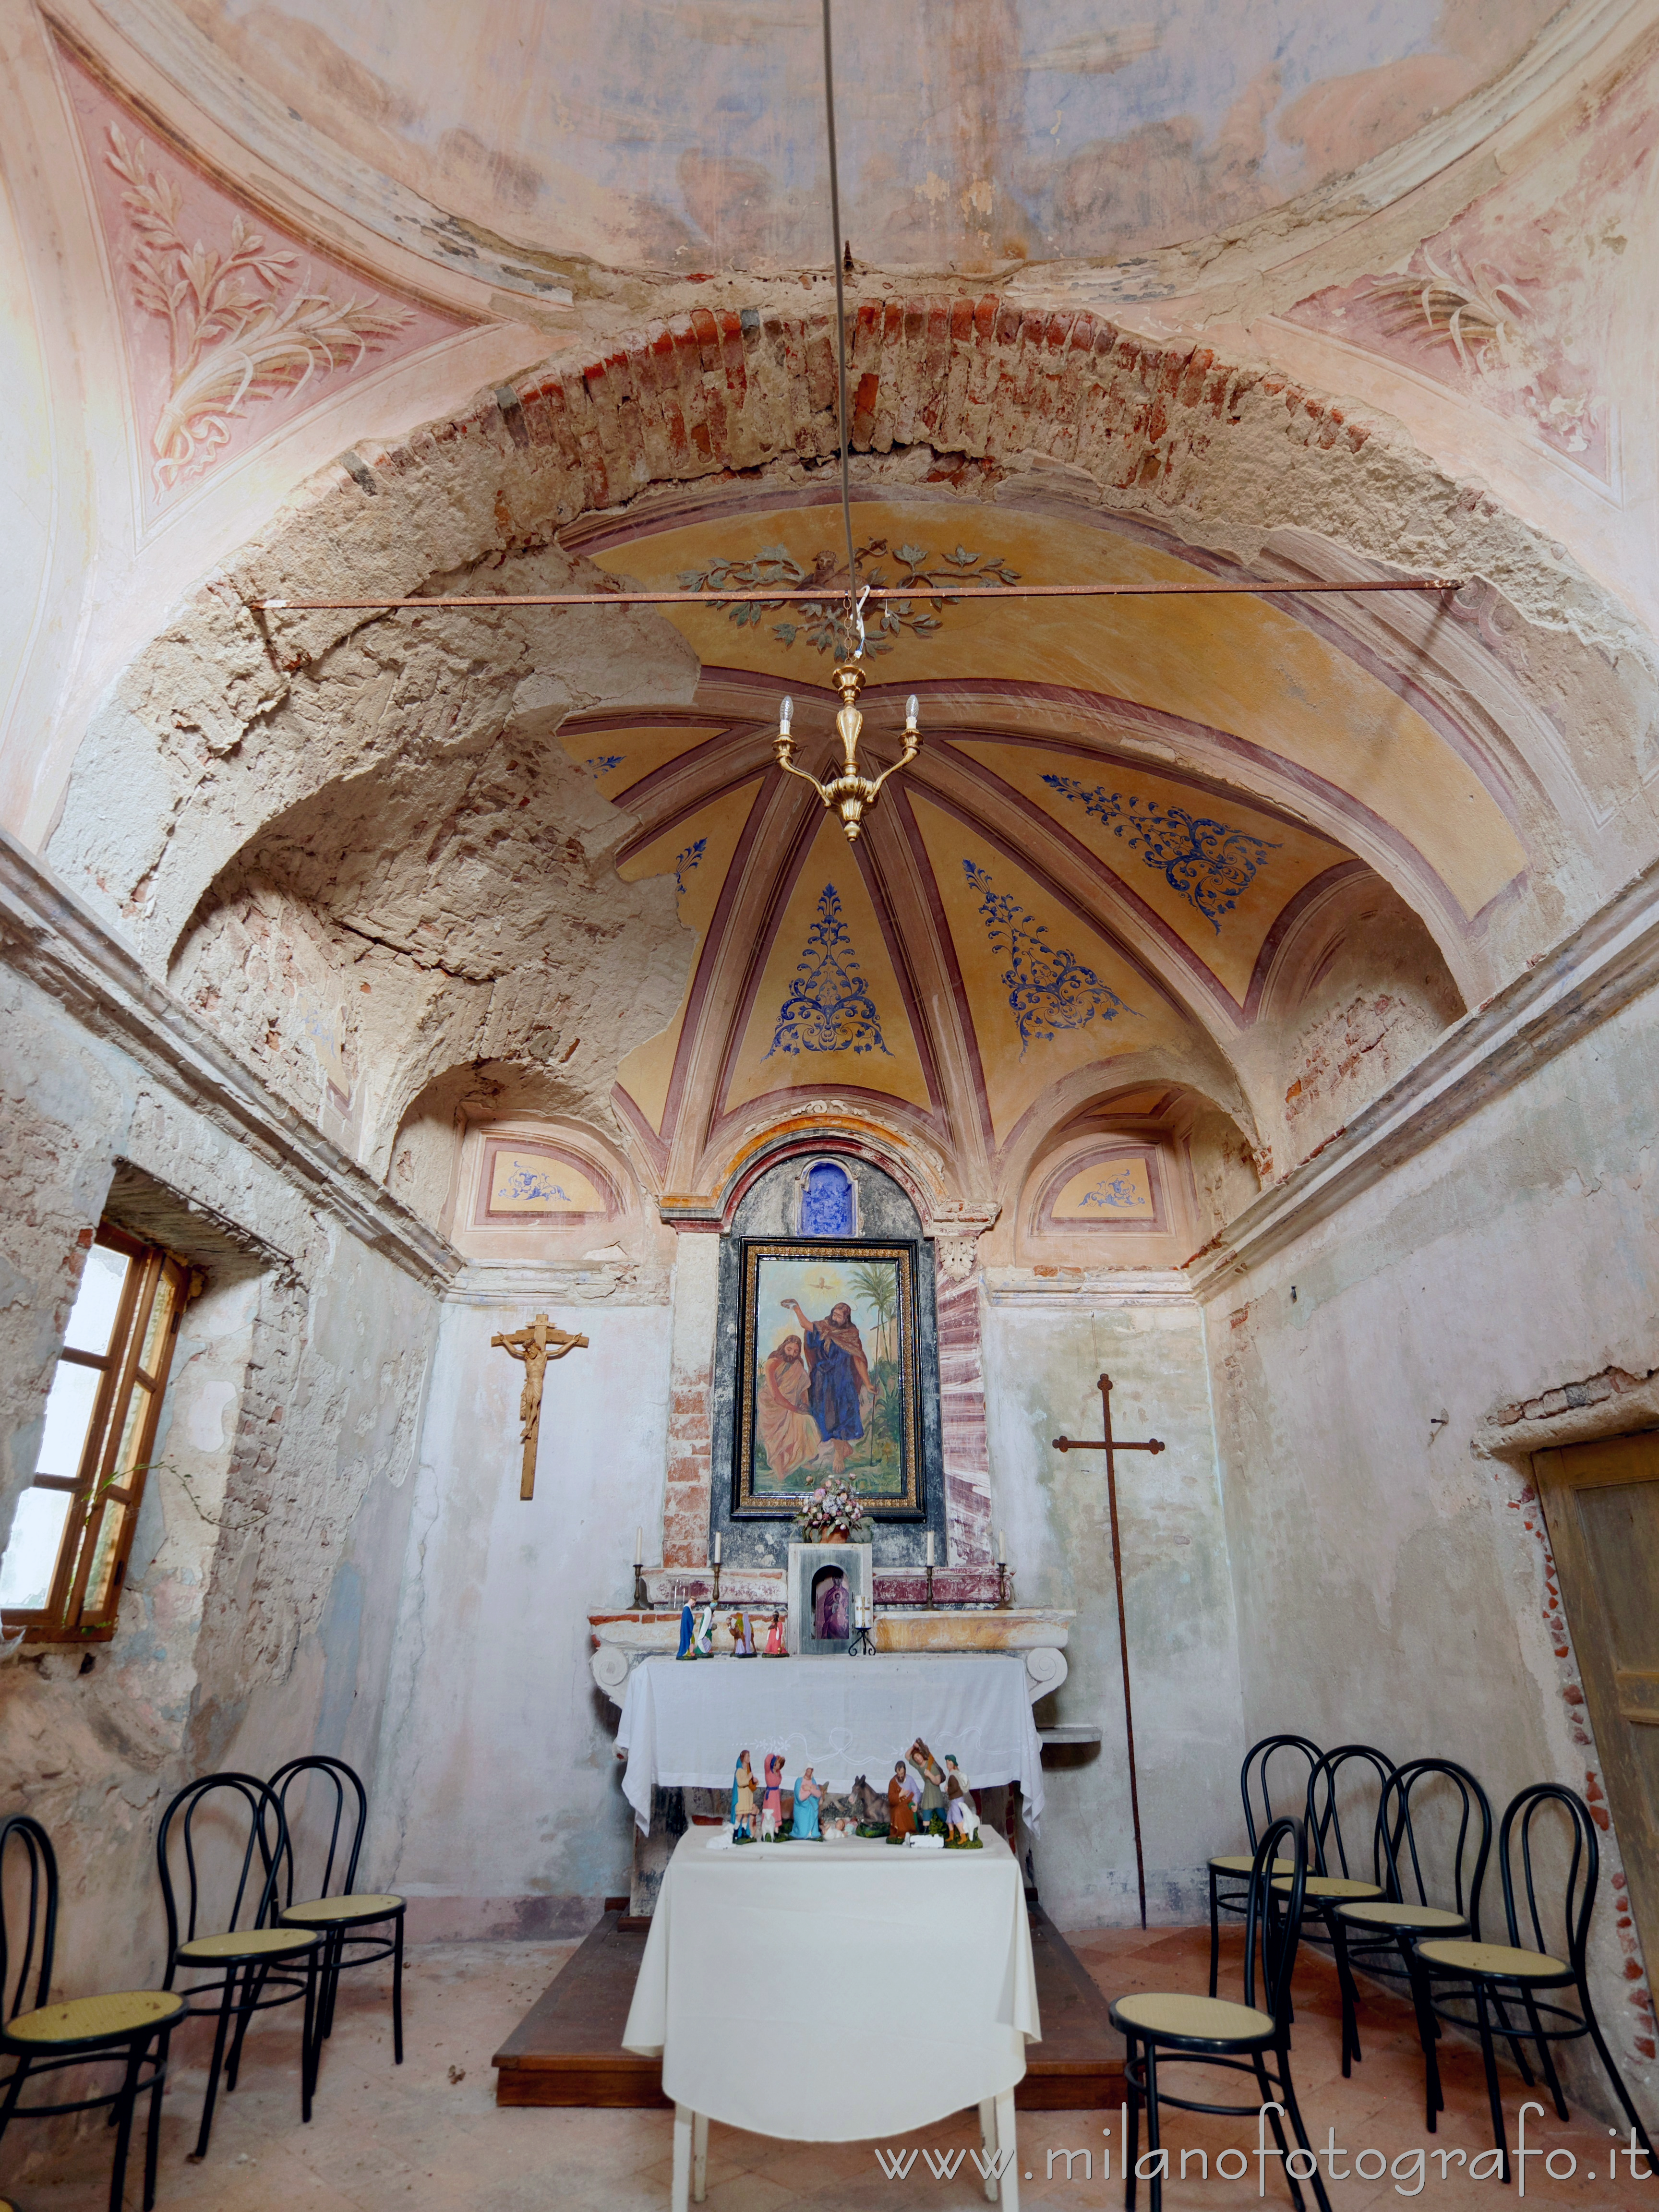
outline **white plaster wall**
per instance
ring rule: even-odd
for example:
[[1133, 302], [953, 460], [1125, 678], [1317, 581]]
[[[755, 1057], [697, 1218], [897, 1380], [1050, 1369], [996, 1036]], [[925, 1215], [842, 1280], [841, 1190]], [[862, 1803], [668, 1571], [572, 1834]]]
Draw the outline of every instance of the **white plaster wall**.
[[1066, 1681], [1037, 1717], [1101, 1726], [1103, 1741], [1097, 1755], [1051, 1754], [1046, 1771], [1047, 1809], [1035, 1856], [1042, 1904], [1063, 1925], [1127, 1923], [1138, 1917], [1133, 1841], [1125, 1753], [1121, 1677], [1103, 1454], [1057, 1454], [1052, 1438], [1100, 1435], [1099, 1373], [1112, 1375], [1115, 1434], [1127, 1438], [1162, 1437], [1165, 1454], [1127, 1454], [1120, 1460], [1118, 1488], [1149, 1918], [1176, 1923], [1199, 1917], [1204, 1861], [1229, 1823], [1243, 1725], [1232, 1581], [1229, 1572], [1200, 1312], [1196, 1305], [1079, 1304], [1037, 1296], [1028, 1303], [990, 1304], [983, 1315], [994, 1520], [1006, 1533], [1018, 1601], [1076, 1607]]
[[[1659, 1050], [1659, 1003], [1650, 994], [1214, 1300], [1207, 1309], [1230, 1546], [1239, 1611], [1246, 1739], [1293, 1728], [1322, 1742], [1371, 1740], [1395, 1758], [1446, 1754], [1475, 1771], [1498, 1813], [1519, 1787], [1546, 1778], [1598, 1795], [1600, 1773], [1572, 1657], [1559, 1662], [1546, 1620], [1547, 1557], [1525, 1473], [1482, 1454], [1488, 1416], [1615, 1367], [1640, 1378], [1659, 1365], [1659, 1117], [1652, 1076]], [[1650, 2110], [1659, 2078], [1633, 1929], [1617, 1927], [1622, 1878], [1615, 1837], [1606, 1835], [1595, 1936], [1596, 1990], [1603, 2021], [1638, 2103]], [[1607, 2097], [1593, 2069], [1582, 2086], [1593, 2105]]]
[[[644, 1527], [651, 1557], [660, 1523], [667, 1425], [670, 1318], [668, 1307], [551, 1306], [530, 1290], [518, 1306], [446, 1304], [411, 1521], [377, 1784], [373, 1877], [410, 1897], [412, 1936], [562, 1933], [585, 1927], [603, 1896], [628, 1889], [632, 1835], [613, 1747], [616, 1712], [592, 1682], [587, 1613], [630, 1601], [635, 1528]], [[519, 1406], [523, 1370], [489, 1339], [526, 1321], [539, 1303], [561, 1327], [591, 1340], [547, 1370], [534, 1499], [520, 1498]]]

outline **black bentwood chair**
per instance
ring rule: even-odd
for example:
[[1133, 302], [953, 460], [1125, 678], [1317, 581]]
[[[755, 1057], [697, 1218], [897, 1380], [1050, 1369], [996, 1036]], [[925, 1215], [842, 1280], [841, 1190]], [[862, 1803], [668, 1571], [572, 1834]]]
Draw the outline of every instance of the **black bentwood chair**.
[[[1146, 1993], [1121, 1997], [1110, 2007], [1110, 2018], [1126, 2038], [1125, 2072], [1128, 2093], [1127, 2142], [1125, 2146], [1125, 2205], [1132, 2212], [1135, 2203], [1140, 2107], [1146, 2107], [1152, 2212], [1162, 2212], [1162, 2185], [1168, 2154], [1160, 2156], [1159, 2102], [1183, 2110], [1249, 2118], [1268, 2114], [1294, 2205], [1302, 2212], [1301, 2179], [1311, 2180], [1320, 2212], [1331, 2209], [1294, 2092], [1290, 2069], [1291, 1987], [1303, 1916], [1306, 1871], [1304, 1830], [1300, 1821], [1283, 1816], [1267, 1826], [1255, 1853], [1247, 1900], [1243, 2004], [1183, 1994]], [[1217, 2066], [1253, 2077], [1257, 2100], [1237, 2106], [1174, 2096], [1159, 2087], [1159, 2059]], [[1257, 1949], [1260, 1953], [1263, 2008], [1255, 2002]], [[1294, 2151], [1287, 2147], [1282, 2121], [1287, 2116], [1297, 2141]], [[1273, 1869], [1282, 1863], [1292, 1869], [1283, 1882], [1273, 1881]]]
[[[1343, 2075], [1362, 2057], [1352, 1996], [1353, 1965], [1382, 1978], [1407, 1980], [1418, 2003], [1418, 2024], [1426, 2056], [1438, 2029], [1422, 2003], [1422, 1985], [1412, 1972], [1411, 1947], [1417, 1939], [1480, 1938], [1480, 1897], [1492, 1846], [1492, 1816], [1485, 1792], [1474, 1774], [1451, 1761], [1432, 1758], [1410, 1761], [1395, 1771], [1384, 1785], [1377, 1812], [1376, 1835], [1386, 1864], [1386, 1897], [1338, 1905], [1332, 1922], [1343, 1999]], [[1451, 1899], [1447, 1905], [1431, 1905], [1417, 1828], [1446, 1825], [1456, 1819], [1440, 1894]], [[1419, 1803], [1419, 1821], [1413, 1822], [1413, 1797], [1419, 1790], [1430, 1804]]]
[[[1650, 2167], [1656, 2163], [1653, 2147], [1607, 2048], [1585, 1978], [1588, 1936], [1599, 1878], [1599, 1847], [1594, 1823], [1582, 1798], [1561, 1784], [1539, 1784], [1521, 1790], [1507, 1807], [1499, 1828], [1498, 1853], [1508, 1944], [1469, 1940], [1418, 1941], [1412, 1960], [1424, 1986], [1423, 2000], [1439, 2018], [1479, 2033], [1494, 2132], [1504, 2183], [1510, 2172], [1494, 2047], [1494, 2033], [1509, 2040], [1526, 2085], [1533, 2085], [1524, 2045], [1534, 2045], [1559, 2119], [1570, 2117], [1549, 2045], [1589, 2035]], [[1565, 1960], [1548, 1953], [1534, 1868], [1534, 1822], [1546, 1805], [1559, 1805], [1571, 1825], [1571, 1850], [1563, 1890], [1560, 1922], [1565, 1936]], [[1437, 2114], [1444, 2106], [1432, 2042], [1427, 2047], [1427, 2129], [1435, 2132]], [[1575, 1989], [1578, 2009], [1538, 2001], [1538, 1990]], [[1525, 1923], [1516, 1911], [1512, 1852], [1517, 1845], [1525, 1888]], [[1505, 2004], [1518, 2004], [1528, 2016], [1525, 2028], [1509, 2026]], [[1462, 1984], [1438, 1997], [1437, 1984]]]
[[[1224, 1912], [1242, 1917], [1245, 1913], [1258, 1832], [1252, 1793], [1253, 1783], [1260, 1798], [1264, 1825], [1270, 1824], [1274, 1817], [1270, 1791], [1269, 1766], [1278, 1753], [1303, 1760], [1310, 1773], [1322, 1755], [1318, 1747], [1297, 1735], [1280, 1734], [1260, 1740], [1248, 1753], [1240, 1771], [1240, 1788], [1250, 1848], [1244, 1853], [1216, 1855], [1209, 1860], [1210, 1944], [1209, 1996], [1217, 1994], [1219, 1954], [1219, 1915]], [[1297, 1771], [1295, 1778], [1294, 1802], [1299, 1806], [1305, 1801], [1307, 1776]]]
[[[331, 2036], [340, 1972], [392, 1959], [394, 2063], [403, 2063], [402, 1989], [405, 1899], [391, 1893], [356, 1893], [354, 1886], [367, 1817], [367, 1795], [360, 1778], [344, 1761], [320, 1754], [292, 1759], [272, 1776], [270, 1784], [286, 1818], [290, 1846], [287, 1859], [287, 1898], [278, 1914], [283, 1925], [313, 1929], [325, 1935], [319, 2037]], [[301, 1842], [289, 1801], [298, 1785], [308, 1801], [301, 1819], [309, 1831], [313, 1789], [329, 1835], [320, 1883], [315, 1897], [294, 1903], [295, 1864]], [[339, 1891], [330, 1893], [338, 1868]], [[349, 1849], [343, 1830], [349, 1825]]]
[[[1370, 1875], [1360, 1872], [1367, 1862], [1357, 1855], [1352, 1869], [1341, 1819], [1346, 1768], [1361, 1769], [1364, 1787], [1375, 1779], [1379, 1795], [1394, 1770], [1393, 1762], [1374, 1747], [1352, 1743], [1328, 1752], [1315, 1765], [1309, 1778], [1306, 1822], [1312, 1869], [1306, 1878], [1305, 1894], [1309, 1923], [1303, 1928], [1305, 1941], [1331, 1948], [1337, 1966], [1345, 2014], [1351, 2014], [1357, 2002], [1351, 1976], [1336, 1946], [1335, 1913], [1342, 1904], [1382, 1899], [1385, 1894], [1382, 1851], [1373, 1814], [1368, 1811], [1362, 1832], [1370, 1838]], [[1282, 1878], [1277, 1885], [1282, 1893], [1286, 1886]]]
[[[137, 2100], [147, 2093], [150, 2100], [145, 2143], [143, 2212], [155, 2204], [161, 2097], [172, 2029], [185, 2013], [183, 1998], [166, 1991], [125, 1991], [52, 2003], [48, 2002], [55, 1948], [58, 1880], [54, 1854], [46, 1829], [29, 1816], [16, 1815], [0, 1824], [0, 2008], [7, 2016], [0, 2033], [0, 2061], [10, 2060], [12, 2071], [0, 2081], [0, 2136], [14, 2118], [48, 2118], [110, 2107], [116, 2136], [109, 2212], [122, 2212], [127, 2159]], [[19, 2103], [27, 2080], [61, 2069], [118, 2062], [123, 2070], [118, 2087], [73, 2101], [25, 2106]], [[4, 1908], [9, 1851], [14, 1897], [26, 1888], [27, 1907], [21, 1942], [14, 1948]], [[32, 2009], [23, 2010], [38, 1942], [39, 1961]]]
[[[264, 1783], [252, 1775], [224, 1771], [200, 1778], [179, 1791], [163, 1813], [157, 1832], [157, 1860], [167, 1921], [168, 1960], [164, 1983], [170, 1990], [179, 1971], [219, 1977], [193, 1983], [182, 1992], [192, 2016], [216, 2012], [216, 2026], [195, 2159], [206, 2155], [222, 2068], [228, 2093], [234, 2091], [246, 2032], [254, 2012], [303, 1999], [301, 2064], [302, 2121], [309, 2123], [315, 2079], [318, 1955], [325, 1939], [314, 1930], [273, 1925], [276, 1887], [289, 1848], [281, 1803]], [[228, 1865], [234, 1877], [228, 1912], [211, 1916], [204, 1908], [204, 1853], [215, 1861], [214, 1894], [221, 1899], [229, 1883], [220, 1870]], [[175, 1829], [183, 1864], [184, 1911], [181, 1918], [172, 1861]], [[217, 1917], [222, 1922], [216, 1932], [198, 1934], [198, 1923]], [[217, 1996], [217, 2006], [194, 2001]]]

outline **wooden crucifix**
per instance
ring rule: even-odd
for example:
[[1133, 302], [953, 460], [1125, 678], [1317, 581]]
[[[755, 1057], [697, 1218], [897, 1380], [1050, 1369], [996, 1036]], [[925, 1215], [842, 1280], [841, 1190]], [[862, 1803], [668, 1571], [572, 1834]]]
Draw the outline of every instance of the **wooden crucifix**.
[[492, 1335], [490, 1346], [501, 1348], [524, 1364], [525, 1375], [520, 1409], [523, 1449], [520, 1498], [532, 1499], [542, 1398], [547, 1361], [563, 1358], [573, 1350], [589, 1346], [586, 1334], [569, 1334], [550, 1322], [546, 1313], [538, 1313], [531, 1322], [515, 1332]]
[[1113, 1385], [1109, 1374], [1098, 1376], [1103, 1416], [1103, 1438], [1097, 1440], [1076, 1440], [1063, 1437], [1052, 1442], [1057, 1451], [1103, 1449], [1105, 1458], [1113, 1565], [1116, 1595], [1128, 1770], [1141, 1927], [1146, 1928], [1146, 1887], [1132, 1708], [1129, 1655], [1127, 1632], [1115, 1462], [1117, 1452], [1142, 1450], [1156, 1455], [1166, 1449], [1164, 1442], [1156, 1438], [1131, 1442], [1114, 1438], [1110, 1400]]

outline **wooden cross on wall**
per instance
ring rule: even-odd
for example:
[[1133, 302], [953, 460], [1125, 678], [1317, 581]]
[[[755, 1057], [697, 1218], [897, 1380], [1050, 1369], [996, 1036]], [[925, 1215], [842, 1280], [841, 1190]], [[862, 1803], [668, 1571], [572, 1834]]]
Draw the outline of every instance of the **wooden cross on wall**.
[[500, 1347], [525, 1366], [525, 1376], [520, 1402], [522, 1455], [520, 1498], [532, 1499], [543, 1392], [547, 1363], [589, 1345], [585, 1334], [570, 1334], [550, 1322], [546, 1313], [538, 1313], [532, 1322], [516, 1331], [491, 1336], [491, 1348]]
[[1053, 1441], [1053, 1448], [1060, 1452], [1101, 1449], [1105, 1453], [1111, 1544], [1118, 1619], [1128, 1771], [1141, 1928], [1146, 1928], [1146, 1891], [1132, 1707], [1129, 1657], [1125, 1613], [1120, 1531], [1115, 1478], [1115, 1454], [1122, 1451], [1145, 1451], [1156, 1455], [1166, 1449], [1164, 1442], [1156, 1438], [1131, 1442], [1114, 1438], [1110, 1400], [1113, 1385], [1109, 1375], [1103, 1373], [1097, 1377], [1103, 1407], [1104, 1437], [1098, 1440], [1077, 1440], [1064, 1437]]

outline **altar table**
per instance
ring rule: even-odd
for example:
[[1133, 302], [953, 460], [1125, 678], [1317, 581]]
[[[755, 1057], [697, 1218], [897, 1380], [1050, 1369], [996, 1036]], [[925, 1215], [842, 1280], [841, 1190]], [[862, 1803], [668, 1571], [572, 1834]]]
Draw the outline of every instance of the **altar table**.
[[769, 1752], [782, 1753], [789, 1787], [809, 1764], [827, 1790], [844, 1791], [860, 1773], [883, 1796], [896, 1762], [920, 1735], [939, 1759], [952, 1753], [972, 1789], [1020, 1784], [1024, 1825], [1035, 1835], [1043, 1808], [1042, 1747], [1032, 1716], [1025, 1666], [1020, 1655], [963, 1653], [847, 1658], [645, 1660], [629, 1675], [617, 1735], [617, 1747], [628, 1754], [623, 1789], [641, 1831], [649, 1833], [653, 1787], [731, 1790], [738, 1752], [748, 1747], [757, 1774]]
[[1012, 2090], [1024, 2075], [1026, 2041], [1042, 2039], [1029, 1923], [1018, 1863], [1002, 1839], [986, 1832], [982, 1851], [917, 1850], [863, 1839], [710, 1847], [714, 1830], [692, 1827], [679, 1841], [664, 1881], [622, 2039], [626, 2050], [661, 2058], [664, 2093], [676, 2102], [675, 2208], [684, 2206], [688, 2178], [702, 2179], [708, 2119], [791, 2141], [883, 2142], [977, 2105], [988, 2151], [995, 2140], [1007, 2151], [1001, 2191], [1005, 2212], [1018, 2212]]

